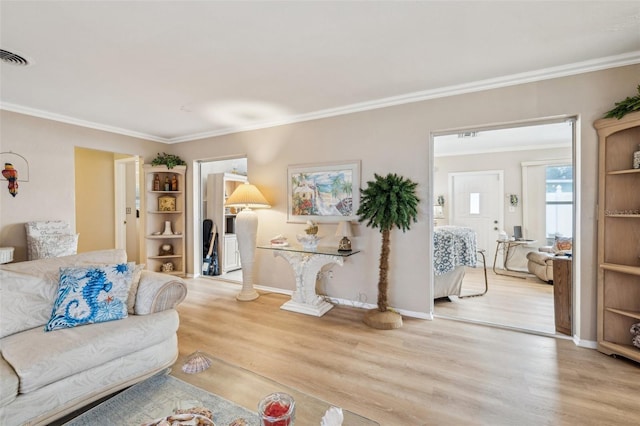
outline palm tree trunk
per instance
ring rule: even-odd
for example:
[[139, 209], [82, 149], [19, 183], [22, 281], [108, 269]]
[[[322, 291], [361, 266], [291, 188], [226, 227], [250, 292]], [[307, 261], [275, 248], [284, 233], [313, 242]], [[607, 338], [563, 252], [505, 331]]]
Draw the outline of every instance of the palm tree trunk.
[[390, 230], [386, 229], [382, 231], [382, 244], [379, 265], [378, 299], [378, 310], [381, 312], [386, 312], [388, 305], [387, 299], [388, 283], [388, 276], [390, 245]]

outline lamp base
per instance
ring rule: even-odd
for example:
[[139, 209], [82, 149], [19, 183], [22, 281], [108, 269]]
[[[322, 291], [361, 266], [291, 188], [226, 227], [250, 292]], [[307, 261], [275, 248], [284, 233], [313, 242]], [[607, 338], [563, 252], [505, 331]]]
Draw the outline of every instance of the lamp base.
[[235, 298], [239, 301], [252, 301], [258, 298], [259, 297], [259, 293], [253, 289], [247, 290], [243, 289]]
[[339, 243], [338, 251], [352, 251], [351, 245], [351, 241], [345, 236], [344, 236]]

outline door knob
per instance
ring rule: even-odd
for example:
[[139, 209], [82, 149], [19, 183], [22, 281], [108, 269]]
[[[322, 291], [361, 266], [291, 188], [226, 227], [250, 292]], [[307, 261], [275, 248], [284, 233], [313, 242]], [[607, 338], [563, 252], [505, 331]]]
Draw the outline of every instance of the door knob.
[[494, 224], [498, 224], [498, 221], [496, 220], [494, 220]]

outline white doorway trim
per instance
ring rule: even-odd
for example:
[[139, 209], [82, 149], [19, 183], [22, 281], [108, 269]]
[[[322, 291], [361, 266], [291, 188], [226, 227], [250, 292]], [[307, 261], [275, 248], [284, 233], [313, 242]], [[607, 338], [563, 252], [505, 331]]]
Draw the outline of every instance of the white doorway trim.
[[245, 154], [232, 155], [219, 157], [207, 158], [193, 160], [192, 165], [192, 189], [192, 216], [193, 226], [192, 251], [193, 255], [192, 264], [194, 277], [201, 276], [202, 266], [202, 251], [203, 239], [202, 232], [204, 216], [204, 211], [203, 207], [204, 203], [203, 186], [202, 165], [207, 163], [216, 162], [223, 162], [233, 160], [243, 160], [248, 161], [248, 156]]
[[[498, 123], [492, 125], [463, 127], [430, 132], [428, 153], [429, 151], [428, 175], [430, 179], [428, 193], [429, 201], [427, 215], [429, 221], [433, 224], [433, 205], [435, 160], [434, 151], [435, 137], [474, 131], [486, 131], [526, 126], [549, 124], [563, 122], [572, 122], [572, 160], [574, 176], [574, 186], [573, 191], [574, 195], [573, 212], [574, 234], [573, 249], [573, 288], [572, 325], [573, 341], [577, 346], [588, 347], [593, 347], [593, 342], [582, 339], [583, 327], [588, 334], [590, 330], [590, 324], [582, 324], [582, 308], [581, 267], [580, 236], [582, 210], [581, 201], [581, 177], [582, 173], [581, 162], [580, 130], [581, 126], [580, 117], [575, 115], [560, 115], [549, 117], [525, 120], [512, 122]], [[430, 310], [429, 314], [432, 318], [434, 314], [433, 287], [433, 248], [431, 243], [428, 254], [428, 270], [430, 274], [430, 292], [428, 292]], [[433, 226], [427, 226], [427, 237], [429, 241], [433, 241]]]
[[126, 201], [127, 189], [126, 168], [128, 164], [137, 160], [137, 157], [133, 156], [128, 158], [116, 159], [114, 162], [114, 178], [115, 200], [115, 228], [115, 249], [126, 249]]

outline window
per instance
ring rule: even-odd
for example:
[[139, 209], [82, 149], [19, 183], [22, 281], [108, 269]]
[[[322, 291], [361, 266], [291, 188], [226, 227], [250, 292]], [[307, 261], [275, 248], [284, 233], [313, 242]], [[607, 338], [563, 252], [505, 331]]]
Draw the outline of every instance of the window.
[[480, 213], [480, 193], [470, 193], [469, 196], [470, 197], [469, 204], [469, 214], [472, 215], [479, 215]]
[[546, 166], [546, 192], [545, 196], [546, 206], [546, 236], [551, 244], [556, 236], [573, 237], [573, 168], [571, 164], [565, 165]]

